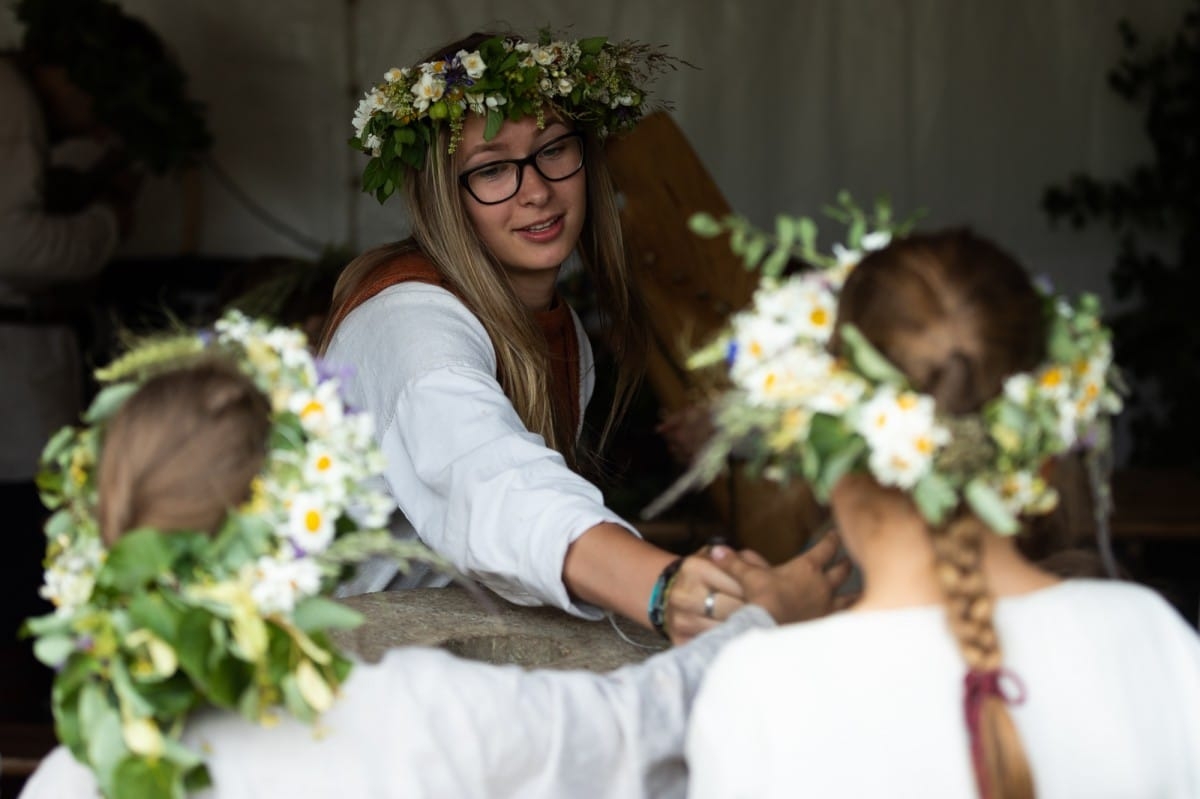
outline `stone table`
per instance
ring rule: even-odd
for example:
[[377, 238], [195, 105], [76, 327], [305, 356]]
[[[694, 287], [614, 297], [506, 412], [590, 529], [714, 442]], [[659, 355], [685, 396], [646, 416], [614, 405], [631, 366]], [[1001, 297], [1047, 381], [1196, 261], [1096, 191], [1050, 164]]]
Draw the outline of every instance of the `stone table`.
[[408, 645], [441, 647], [461, 657], [491, 663], [519, 665], [532, 668], [608, 670], [639, 661], [666, 648], [665, 642], [652, 632], [620, 618], [621, 632], [634, 643], [626, 642], [608, 620], [586, 621], [552, 608], [517, 606], [481, 589], [472, 593], [458, 585], [441, 588], [413, 589], [364, 594], [338, 600], [364, 615], [365, 623], [353, 630], [335, 632], [335, 642], [366, 661], [378, 661], [389, 648]]

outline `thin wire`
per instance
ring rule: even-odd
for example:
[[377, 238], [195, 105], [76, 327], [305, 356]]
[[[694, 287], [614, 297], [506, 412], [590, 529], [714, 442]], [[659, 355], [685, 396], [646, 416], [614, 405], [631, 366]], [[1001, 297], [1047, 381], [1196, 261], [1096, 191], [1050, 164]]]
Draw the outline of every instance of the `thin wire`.
[[325, 252], [327, 245], [308, 236], [272, 214], [250, 197], [217, 162], [213, 157], [209, 156], [203, 162], [215, 179], [221, 185], [257, 219], [278, 234], [318, 255]]
[[621, 629], [617, 623], [615, 614], [609, 611], [606, 616], [612, 627], [625, 642], [637, 648], [649, 651], [661, 651], [666, 648], [661, 645], [650, 645], [637, 642], [632, 639]]

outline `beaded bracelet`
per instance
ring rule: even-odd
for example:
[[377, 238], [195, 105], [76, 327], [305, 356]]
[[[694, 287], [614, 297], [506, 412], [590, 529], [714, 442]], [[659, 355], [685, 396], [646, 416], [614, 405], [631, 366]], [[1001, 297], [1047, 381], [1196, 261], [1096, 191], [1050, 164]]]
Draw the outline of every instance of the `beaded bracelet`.
[[654, 629], [664, 638], [670, 640], [665, 627], [665, 606], [670, 585], [683, 562], [684, 558], [680, 556], [668, 564], [659, 575], [653, 587], [650, 597], [647, 611], [649, 620]]

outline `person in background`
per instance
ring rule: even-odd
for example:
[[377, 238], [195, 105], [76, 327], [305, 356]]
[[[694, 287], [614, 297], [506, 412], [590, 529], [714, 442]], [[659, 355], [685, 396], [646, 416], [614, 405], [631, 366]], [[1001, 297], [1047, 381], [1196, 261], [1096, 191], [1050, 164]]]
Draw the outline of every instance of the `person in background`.
[[[93, 388], [83, 380], [81, 349], [91, 346], [95, 332], [88, 289], [133, 229], [135, 204], [145, 172], [160, 173], [190, 164], [211, 140], [199, 107], [185, 95], [186, 78], [160, 37], [143, 21], [127, 14], [109, 0], [18, 0], [14, 11], [24, 30], [19, 49], [0, 56], [0, 292], [0, 413], [6, 421], [0, 433], [0, 501], [6, 509], [7, 528], [0, 580], [27, 602], [35, 602], [41, 555], [39, 528], [43, 513], [33, 481], [41, 446], [52, 432], [76, 420], [83, 401]], [[18, 620], [36, 611], [36, 606], [6, 602], [0, 623], [0, 646], [4, 659], [15, 658], [14, 673], [28, 674], [29, 652], [14, 642]], [[0, 705], [20, 705], [40, 691], [24, 691], [22, 679], [12, 679], [14, 697], [5, 696]], [[44, 715], [45, 709], [14, 707], [1, 713]]]
[[116, 145], [112, 132], [96, 114], [94, 98], [75, 81], [62, 48], [41, 35], [43, 28], [30, 28], [20, 50], [0, 56], [0, 196], [0, 385], [0, 414], [5, 420], [0, 436], [0, 501], [7, 514], [1, 580], [17, 599], [6, 601], [0, 619], [1, 646], [14, 695], [5, 692], [3, 714], [28, 720], [46, 715], [44, 704], [30, 705], [33, 696], [44, 698], [44, 690], [26, 691], [25, 686], [40, 684], [45, 674], [15, 637], [21, 620], [45, 607], [36, 600], [43, 545], [39, 528], [44, 515], [33, 480], [41, 447], [52, 432], [78, 418], [84, 392], [76, 327], [82, 311], [62, 299], [101, 271], [131, 228], [139, 179], [121, 155], [119, 145], [83, 180], [72, 181], [73, 188], [63, 191], [65, 172], [52, 170], [51, 153], [57, 144], [81, 140]]
[[[672, 61], [654, 47], [599, 38], [561, 41], [479, 33], [438, 48], [411, 68], [393, 68], [365, 96], [355, 116], [356, 143], [370, 156], [363, 187], [382, 201], [402, 189], [413, 228], [412, 237], [365, 252], [349, 264], [338, 281], [320, 350], [355, 371], [351, 396], [377, 418], [388, 483], [402, 516], [397, 535], [421, 540], [464, 572], [516, 604], [553, 606], [590, 619], [612, 611], [681, 642], [716, 625], [744, 603], [744, 588], [703, 553], [680, 558], [642, 539], [633, 526], [605, 506], [600, 490], [581, 474], [592, 454], [580, 447], [583, 413], [595, 383], [593, 354], [579, 319], [555, 289], [563, 263], [577, 255], [588, 275], [618, 371], [614, 401], [598, 446], [620, 418], [643, 372], [646, 332], [623, 244], [615, 190], [604, 160], [604, 136], [632, 127], [648, 106], [647, 82]], [[802, 555], [778, 568], [777, 576], [811, 585], [814, 615], [826, 613], [847, 571], [843, 563], [825, 570]], [[418, 571], [399, 578], [384, 564], [364, 571], [344, 590], [354, 592], [445, 584], [445, 576]]]

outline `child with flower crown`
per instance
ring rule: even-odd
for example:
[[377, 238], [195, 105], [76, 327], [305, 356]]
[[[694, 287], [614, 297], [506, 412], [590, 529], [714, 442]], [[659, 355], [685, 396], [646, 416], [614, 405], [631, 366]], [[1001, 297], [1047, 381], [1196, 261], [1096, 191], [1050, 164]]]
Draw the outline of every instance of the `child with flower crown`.
[[[554, 289], [561, 266], [577, 254], [594, 286], [619, 375], [605, 434], [619, 420], [643, 369], [645, 333], [622, 242], [615, 191], [604, 161], [603, 138], [635, 125], [647, 104], [645, 83], [671, 62], [663, 53], [640, 44], [595, 38], [570, 41], [476, 34], [439, 49], [415, 67], [391, 70], [363, 99], [354, 118], [355, 143], [371, 156], [364, 173], [364, 189], [382, 201], [402, 189], [412, 224], [412, 238], [369, 251], [347, 266], [336, 288], [321, 350], [354, 369], [353, 399], [377, 417], [388, 485], [403, 516], [397, 536], [422, 540], [461, 570], [516, 604], [555, 606], [589, 619], [614, 610], [680, 642], [715, 625], [744, 602], [744, 587], [702, 554], [679, 559], [641, 539], [634, 528], [605, 506], [600, 491], [577, 472], [583, 413], [595, 381], [591, 349], [579, 320]], [[812, 591], [811, 615], [821, 615], [848, 570], [808, 557], [784, 565], [778, 576], [806, 580]], [[444, 576], [420, 570], [398, 579], [385, 563], [362, 573], [346, 592], [446, 584]]]
[[830, 504], [845, 546], [865, 577], [861, 599], [845, 614], [768, 631], [749, 633], [722, 652], [702, 687], [687, 740], [691, 797], [793, 797], [798, 779], [807, 795], [826, 797], [1179, 797], [1200, 795], [1200, 639], [1161, 597], [1134, 583], [1056, 577], [1022, 557], [1013, 538], [1024, 519], [1053, 509], [1055, 498], [1044, 477], [1058, 455], [1102, 444], [1108, 416], [1118, 410], [1108, 337], [1094, 302], [1041, 296], [1017, 262], [996, 246], [965, 230], [888, 238], [886, 231], [864, 236], [860, 225], [854, 250], [841, 250], [829, 268], [782, 281], [766, 278], [752, 310], [735, 317], [725, 346], [734, 386], [717, 410], [717, 452], [737, 441], [775, 473], [803, 476]]
[[746, 606], [719, 628], [646, 661], [608, 674], [536, 671], [461, 660], [444, 651], [412, 647], [391, 651], [377, 664], [353, 663], [328, 639], [328, 630], [353, 625], [356, 614], [326, 598], [346, 566], [373, 551], [384, 551], [404, 565], [423, 559], [442, 569], [446, 564], [418, 544], [395, 544], [381, 526], [391, 503], [369, 485], [382, 466], [367, 416], [342, 401], [340, 379], [311, 358], [301, 335], [230, 314], [210, 334], [185, 335], [139, 347], [97, 374], [108, 384], [87, 414], [88, 426], [64, 430], [47, 445], [41, 484], [55, 512], [46, 529], [49, 545], [44, 593], [57, 612], [29, 622], [39, 656], [56, 670], [53, 704], [61, 746], [44, 761], [22, 792], [24, 799], [140, 796], [163, 799], [194, 791], [213, 797], [597, 797], [678, 796], [684, 791], [683, 738], [689, 708], [706, 665], [723, 644], [745, 630], [807, 615], [807, 589], [767, 580], [730, 554], [729, 571], [746, 582]]

